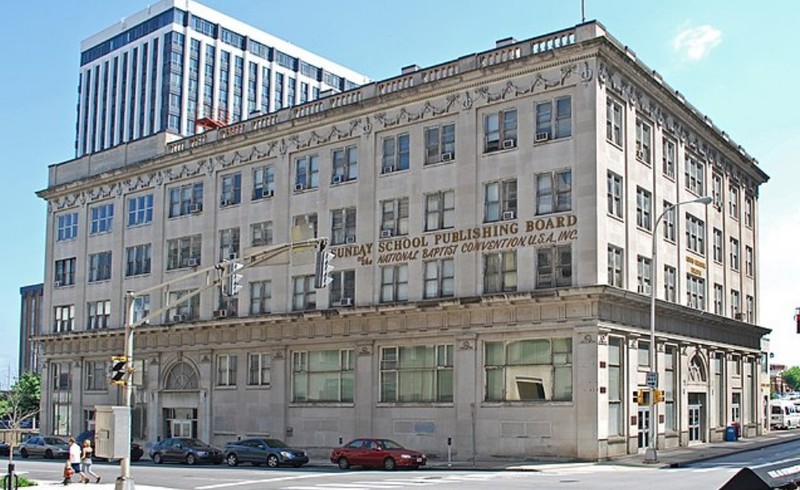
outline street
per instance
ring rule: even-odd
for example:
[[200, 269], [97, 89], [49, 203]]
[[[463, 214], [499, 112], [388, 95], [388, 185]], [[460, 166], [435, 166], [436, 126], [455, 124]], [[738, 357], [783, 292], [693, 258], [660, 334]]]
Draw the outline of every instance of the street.
[[[612, 463], [534, 463], [521, 466], [519, 470], [466, 470], [428, 469], [409, 471], [340, 470], [332, 466], [318, 465], [297, 469], [272, 469], [243, 466], [232, 468], [225, 466], [190, 466], [174, 464], [156, 465], [148, 461], [133, 464], [132, 472], [136, 485], [149, 485], [185, 490], [210, 490], [223, 489], [246, 490], [338, 490], [401, 489], [428, 487], [432, 490], [463, 490], [492, 488], [503, 489], [526, 489], [534, 487], [538, 489], [585, 488], [609, 490], [647, 486], [648, 490], [695, 489], [718, 489], [742, 467], [784, 462], [799, 461], [800, 441], [796, 441], [696, 463], [673, 469], [641, 466], [626, 466]], [[16, 461], [17, 471], [26, 472], [32, 479], [44, 482], [57, 482], [60, 478], [63, 462], [30, 459]], [[117, 465], [100, 463], [95, 470], [102, 475], [104, 483], [112, 483], [120, 470]]]

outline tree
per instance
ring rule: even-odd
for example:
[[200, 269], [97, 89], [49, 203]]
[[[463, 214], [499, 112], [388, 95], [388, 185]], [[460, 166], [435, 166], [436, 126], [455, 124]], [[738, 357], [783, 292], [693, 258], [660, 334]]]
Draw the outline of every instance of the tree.
[[14, 432], [10, 443], [9, 464], [13, 463], [13, 447], [24, 422], [33, 419], [39, 415], [40, 411], [41, 385], [41, 374], [25, 371], [7, 393], [3, 394], [0, 398], [0, 419], [7, 420], [10, 428]]
[[800, 386], [800, 366], [795, 366], [783, 371], [783, 376], [786, 383], [790, 386], [792, 390], [796, 391]]

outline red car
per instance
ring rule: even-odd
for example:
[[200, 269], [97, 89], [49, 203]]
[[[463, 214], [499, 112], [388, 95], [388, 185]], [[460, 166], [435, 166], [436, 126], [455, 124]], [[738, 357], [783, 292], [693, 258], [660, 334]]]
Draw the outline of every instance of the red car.
[[394, 441], [387, 439], [362, 438], [353, 440], [342, 447], [333, 449], [330, 458], [331, 462], [338, 465], [340, 469], [347, 469], [351, 466], [376, 467], [392, 470], [399, 468], [406, 468], [415, 469], [426, 464], [427, 460], [425, 454], [417, 451], [406, 449]]

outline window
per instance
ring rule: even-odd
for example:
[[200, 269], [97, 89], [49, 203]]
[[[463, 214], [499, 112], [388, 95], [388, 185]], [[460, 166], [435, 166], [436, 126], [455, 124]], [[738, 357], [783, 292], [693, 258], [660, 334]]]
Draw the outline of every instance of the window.
[[111, 304], [110, 300], [101, 300], [87, 303], [87, 321], [86, 330], [92, 330], [99, 329], [108, 327], [111, 313]]
[[318, 221], [316, 213], [310, 213], [310, 214], [294, 216], [293, 221], [293, 227], [306, 227], [312, 229], [313, 237], [316, 238], [318, 237]]
[[541, 142], [550, 139], [558, 139], [571, 136], [571, 96], [557, 98], [553, 101], [539, 102], [535, 104], [536, 122], [535, 142]]
[[332, 170], [331, 183], [336, 184], [342, 182], [356, 180], [358, 176], [358, 154], [357, 147], [354, 145], [343, 148], [333, 150], [332, 155]]
[[93, 254], [89, 254], [89, 268], [88, 281], [89, 283], [107, 280], [111, 279], [112, 256], [112, 252], [110, 251]]
[[235, 173], [222, 176], [221, 181], [221, 185], [220, 206], [224, 207], [241, 203], [241, 173]]
[[712, 235], [713, 245], [713, 259], [715, 262], [722, 263], [723, 259], [723, 246], [722, 231], [714, 227]]
[[113, 204], [106, 204], [97, 206], [91, 208], [91, 216], [90, 233], [92, 235], [111, 232], [113, 224], [113, 216], [114, 208]]
[[330, 307], [348, 306], [352, 306], [355, 298], [355, 270], [345, 270], [343, 271], [336, 271], [331, 274], [333, 280], [329, 287], [329, 295]]
[[739, 189], [732, 185], [729, 188], [729, 212], [731, 217], [735, 220], [739, 220]]
[[739, 250], [739, 241], [734, 238], [730, 238], [730, 268], [738, 272], [740, 263], [739, 260], [740, 255]]
[[237, 356], [233, 355], [223, 354], [217, 356], [217, 367], [216, 386], [236, 386], [237, 364]]
[[425, 144], [425, 165], [452, 161], [455, 157], [455, 124], [450, 123], [438, 126], [425, 128], [424, 132]]
[[453, 344], [444, 345], [421, 345], [397, 347], [385, 347], [381, 348], [380, 371], [380, 402], [415, 402], [420, 403], [453, 402]]
[[193, 183], [171, 188], [169, 191], [170, 204], [169, 213], [169, 218], [186, 215], [192, 213], [201, 212], [203, 207], [203, 182]]
[[356, 207], [340, 209], [331, 211], [331, 245], [337, 245], [356, 242]]
[[454, 294], [454, 273], [455, 275], [454, 261], [451, 257], [447, 259], [433, 260], [424, 262], [424, 290], [423, 297], [426, 299], [446, 297], [452, 297]]
[[198, 267], [201, 263], [202, 236], [201, 234], [167, 240], [167, 270], [171, 270], [189, 267]]
[[676, 270], [673, 266], [666, 265], [664, 268], [664, 298], [666, 301], [675, 302], [677, 301], [676, 288]]
[[270, 245], [273, 243], [273, 225], [272, 221], [253, 223], [251, 226], [251, 247], [261, 246]]
[[688, 190], [699, 196], [703, 196], [705, 192], [705, 173], [704, 175], [705, 169], [704, 164], [688, 154], [686, 155], [685, 178], [685, 185]]
[[380, 301], [383, 303], [404, 301], [408, 301], [408, 264], [397, 264], [399, 265], [385, 266], [381, 267], [381, 284]]
[[712, 176], [712, 203], [715, 208], [719, 210], [723, 210], [723, 180], [721, 174], [714, 173]]
[[517, 256], [516, 251], [508, 251], [483, 255], [483, 274], [484, 282], [483, 286], [484, 294], [511, 292], [517, 290]]
[[676, 159], [677, 155], [675, 142], [670, 139], [664, 138], [662, 142], [662, 171], [665, 176], [673, 180], [675, 176]]
[[536, 252], [537, 256], [536, 269], [536, 288], [546, 288], [572, 286], [572, 260], [571, 245], [543, 248], [537, 248]]
[[261, 281], [254, 281], [250, 282], [250, 315], [256, 315], [267, 314], [271, 312], [271, 280], [263, 280]]
[[337, 350], [305, 351], [292, 353], [292, 402], [354, 402], [354, 369], [355, 357], [352, 349]]
[[636, 158], [645, 163], [650, 165], [652, 161], [652, 126], [640, 118], [637, 118], [636, 123]]
[[665, 423], [665, 429], [669, 432], [675, 432], [678, 426], [677, 423], [676, 396], [678, 383], [677, 374], [677, 348], [674, 346], [666, 346], [664, 359], [665, 365], [665, 376], [663, 384], [664, 390], [664, 399], [665, 405], [664, 409]]
[[248, 356], [248, 385], [253, 386], [269, 386], [271, 382], [271, 355], [267, 353], [250, 353]]
[[651, 366], [650, 357], [650, 342], [646, 341], [639, 340], [637, 344], [638, 364], [638, 368], [648, 369], [648, 371]]
[[275, 187], [275, 180], [274, 169], [272, 165], [267, 165], [269, 166], [260, 167], [253, 170], [253, 190], [252, 199], [255, 200], [271, 197], [274, 195]]
[[723, 315], [725, 310], [724, 309], [724, 292], [722, 284], [715, 283], [713, 287], [714, 287], [714, 299], [713, 297], [714, 305], [714, 313], [718, 315]]
[[624, 339], [617, 337], [609, 337], [608, 342], [608, 402], [609, 406], [608, 423], [608, 437], [620, 437], [624, 435], [624, 413], [623, 406], [624, 396], [623, 355], [625, 342]]
[[647, 230], [651, 230], [652, 222], [651, 224], [652, 216], [652, 193], [640, 187], [637, 187], [637, 226], [638, 226]]
[[608, 213], [621, 219], [623, 218], [623, 207], [622, 196], [623, 192], [622, 177], [610, 171], [607, 174], [607, 209]]
[[455, 191], [449, 190], [425, 195], [426, 211], [425, 231], [430, 231], [448, 228], [453, 228], [455, 224]]
[[382, 141], [382, 168], [381, 173], [384, 174], [402, 170], [408, 170], [410, 161], [409, 134], [401, 134], [396, 136], [384, 137]]
[[306, 275], [293, 277], [293, 311], [311, 310], [316, 309], [316, 291], [314, 287], [314, 275]]
[[75, 310], [74, 305], [61, 305], [54, 307], [54, 328], [56, 333], [67, 332], [73, 331], [74, 327], [74, 318]]
[[705, 255], [705, 226], [703, 221], [696, 217], [686, 212], [686, 230], [687, 248], [692, 251], [701, 255]]
[[637, 279], [638, 285], [637, 292], [645, 294], [650, 294], [652, 285], [652, 263], [650, 258], [641, 256], [638, 256], [637, 261]]
[[318, 155], [310, 155], [296, 159], [295, 164], [295, 191], [299, 191], [309, 189], [315, 189], [319, 187], [319, 159]]
[[753, 219], [754, 205], [753, 200], [750, 196], [745, 196], [745, 201], [743, 213], [744, 213], [744, 223], [746, 227], [751, 228], [753, 227]]
[[571, 193], [572, 187], [571, 174], [571, 170], [563, 170], [561, 171], [541, 173], [536, 175], [536, 214], [539, 215], [562, 212], [571, 210]]
[[554, 338], [511, 341], [507, 342], [486, 342], [484, 353], [485, 377], [485, 401], [572, 401], [572, 341], [568, 338]]
[[126, 264], [125, 275], [126, 277], [145, 274], [149, 274], [151, 271], [151, 251], [152, 247], [149, 243], [126, 248]]
[[134, 300], [133, 315], [133, 319], [134, 323], [138, 322], [144, 319], [150, 315], [150, 295], [143, 295], [135, 298]]
[[168, 313], [168, 322], [180, 322], [192, 320], [196, 320], [199, 318], [200, 296], [196, 295], [181, 302], [176, 304], [175, 303], [192, 292], [192, 290], [169, 291], [168, 302], [175, 305]]
[[484, 152], [487, 153], [504, 149], [516, 148], [517, 144], [517, 113], [516, 109], [508, 109], [498, 112], [484, 115]]
[[623, 121], [623, 110], [622, 105], [610, 98], [607, 98], [607, 109], [606, 134], [607, 140], [620, 147], [623, 145], [623, 133], [622, 129]]
[[754, 273], [754, 258], [753, 249], [749, 246], [745, 246], [745, 272], [748, 277], [753, 277]]
[[153, 194], [147, 194], [145, 195], [129, 198], [128, 199], [128, 226], [130, 227], [144, 225], [152, 222], [153, 216]]
[[621, 248], [609, 245], [608, 248], [608, 256], [607, 260], [608, 264], [608, 283], [613, 286], [620, 287], [624, 287], [624, 270], [623, 266], [624, 264], [623, 259], [624, 253]]
[[408, 197], [381, 201], [381, 237], [385, 237], [408, 234], [409, 204]]
[[494, 222], [506, 219], [515, 219], [517, 216], [517, 183], [516, 179], [508, 179], [510, 180], [492, 182], [484, 184], [484, 222]]
[[107, 363], [104, 359], [103, 361], [85, 361], [85, 382], [86, 380], [85, 389], [88, 391], [107, 391], [107, 373], [106, 371]]
[[687, 274], [687, 306], [705, 311], [705, 279], [689, 274]]
[[730, 297], [731, 315], [735, 318], [737, 318], [737, 315], [741, 313], [740, 292], [737, 290], [731, 290]]
[[239, 258], [240, 248], [240, 229], [237, 227], [220, 230], [220, 253], [219, 260], [233, 260]]
[[68, 258], [68, 259], [55, 260], [54, 285], [55, 287], [59, 287], [71, 285], [75, 284], [75, 278], [76, 258]]
[[673, 205], [667, 201], [663, 201], [663, 206], [665, 213], [663, 217], [664, 221], [663, 231], [664, 237], [667, 240], [674, 243], [676, 239], [675, 216], [675, 208], [670, 209]]
[[750, 295], [746, 295], [746, 321], [750, 323], [755, 323], [755, 308], [754, 297]]
[[57, 241], [61, 241], [74, 239], [77, 237], [78, 227], [78, 212], [70, 212], [57, 216]]

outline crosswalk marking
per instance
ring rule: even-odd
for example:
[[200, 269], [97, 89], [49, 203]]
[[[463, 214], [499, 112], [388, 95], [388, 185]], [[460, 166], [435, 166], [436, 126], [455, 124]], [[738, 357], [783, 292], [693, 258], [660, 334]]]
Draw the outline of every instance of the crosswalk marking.
[[321, 483], [310, 486], [296, 486], [296, 485], [284, 487], [283, 490], [355, 490], [396, 489], [412, 487], [424, 487], [442, 484], [468, 481], [473, 482], [493, 480], [500, 478], [517, 478], [529, 475], [525, 473], [501, 472], [503, 473], [486, 472], [488, 473], [481, 473], [461, 475], [450, 475], [441, 477], [423, 476], [408, 478], [396, 478], [384, 480], [362, 481], [356, 481], [348, 483]]

